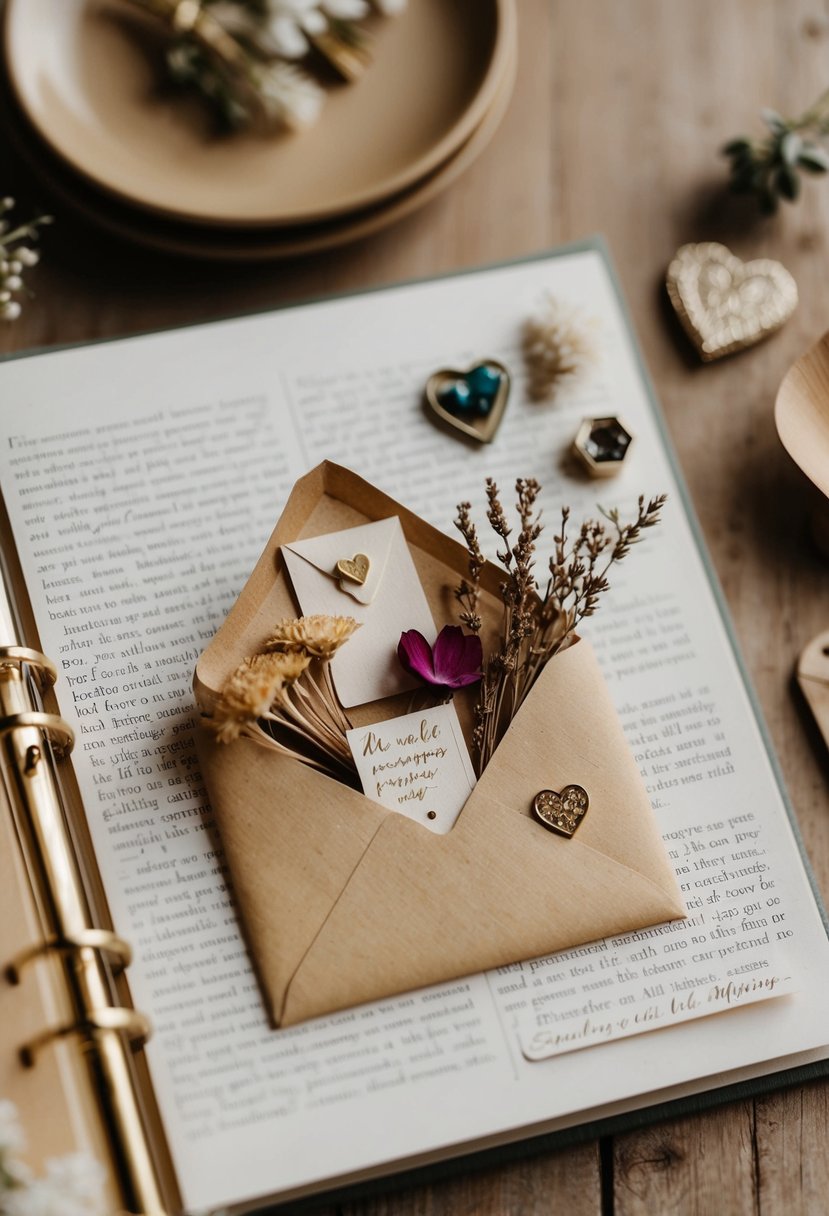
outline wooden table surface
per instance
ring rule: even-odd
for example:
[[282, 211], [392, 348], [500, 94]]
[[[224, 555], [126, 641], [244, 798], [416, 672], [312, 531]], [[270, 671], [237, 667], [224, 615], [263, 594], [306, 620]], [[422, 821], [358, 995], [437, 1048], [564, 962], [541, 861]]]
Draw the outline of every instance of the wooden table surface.
[[[808, 539], [811, 490], [779, 445], [772, 418], [775, 391], [789, 363], [829, 327], [829, 181], [811, 180], [801, 201], [773, 220], [758, 219], [750, 207], [723, 194], [725, 167], [717, 148], [730, 136], [757, 129], [757, 111], [764, 105], [799, 113], [829, 84], [829, 4], [824, 0], [520, 0], [520, 75], [509, 112], [495, 140], [479, 162], [441, 198], [391, 230], [349, 248], [297, 262], [248, 268], [201, 266], [141, 253], [86, 232], [63, 213], [45, 240], [45, 260], [29, 279], [37, 294], [18, 323], [0, 328], [0, 351], [119, 335], [514, 257], [599, 231], [606, 234], [780, 759], [824, 899], [829, 898], [829, 760], [792, 683], [799, 649], [829, 624], [829, 570]], [[370, 1200], [324, 1208], [325, 1216], [473, 1216], [636, 1216], [640, 1214], [825, 1213], [829, 1210], [829, 1082], [815, 1082], [609, 1139]], [[721, 239], [743, 257], [774, 256], [792, 271], [800, 288], [800, 309], [785, 329], [762, 347], [705, 368], [693, 358], [665, 304], [661, 286], [667, 261], [682, 242]], [[45, 200], [11, 159], [0, 132], [0, 194], [16, 194], [26, 205]]]

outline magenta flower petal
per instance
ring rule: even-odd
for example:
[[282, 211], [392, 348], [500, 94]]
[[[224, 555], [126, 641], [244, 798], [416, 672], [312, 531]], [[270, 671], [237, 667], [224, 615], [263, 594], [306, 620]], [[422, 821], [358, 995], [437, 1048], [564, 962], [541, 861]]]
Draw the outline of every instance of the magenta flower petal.
[[398, 656], [402, 666], [411, 674], [439, 690], [446, 692], [475, 683], [481, 679], [482, 647], [478, 635], [465, 635], [459, 626], [444, 626], [432, 648], [419, 631], [411, 630], [402, 633], [398, 647]]
[[423, 635], [418, 630], [410, 630], [402, 632], [398, 647], [398, 657], [401, 664], [409, 673], [431, 684], [435, 684], [435, 677], [431, 647]]
[[477, 635], [465, 635], [459, 626], [446, 626], [441, 631], [433, 647], [433, 661], [435, 676], [439, 683], [451, 688], [464, 686], [479, 680], [482, 660], [482, 647], [480, 639]]

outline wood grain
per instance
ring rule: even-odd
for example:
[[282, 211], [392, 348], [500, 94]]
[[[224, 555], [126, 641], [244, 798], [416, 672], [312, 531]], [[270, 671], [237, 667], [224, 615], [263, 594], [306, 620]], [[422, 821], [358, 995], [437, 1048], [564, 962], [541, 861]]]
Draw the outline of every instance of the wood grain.
[[[824, 899], [829, 895], [829, 757], [792, 682], [797, 653], [829, 623], [829, 568], [808, 539], [813, 491], [778, 443], [773, 420], [774, 396], [786, 367], [829, 327], [827, 272], [829, 182], [809, 181], [800, 202], [773, 220], [759, 220], [747, 204], [724, 195], [725, 168], [717, 147], [740, 131], [757, 132], [760, 106], [799, 112], [829, 83], [829, 3], [819, 0], [520, 0], [521, 62], [515, 97], [503, 126], [483, 158], [447, 194], [393, 229], [347, 249], [281, 266], [208, 268], [139, 253], [90, 233], [65, 215], [45, 239], [46, 259], [30, 281], [37, 293], [18, 324], [0, 329], [0, 350], [104, 337], [260, 308], [330, 291], [380, 284], [520, 255], [600, 230], [608, 239], [781, 764]], [[623, 1136], [601, 1154], [594, 1144], [450, 1181], [326, 1210], [327, 1216], [523, 1216], [560, 1211], [572, 1216], [670, 1214], [819, 1213], [827, 1210], [829, 1159], [824, 1146], [829, 1085], [816, 1083]], [[783, 262], [799, 282], [801, 305], [793, 320], [764, 346], [703, 368], [665, 305], [661, 284], [667, 264], [678, 245], [691, 240], [721, 240], [742, 257], [771, 256]], [[35, 205], [40, 193], [11, 163], [0, 139], [0, 187]]]
[[635, 1135], [617, 1138], [614, 1154], [614, 1216], [683, 1216], [687, 1213], [711, 1214], [716, 1213], [750, 1213], [758, 1210], [756, 1155], [753, 1105], [749, 1102], [714, 1111], [703, 1117], [694, 1117], [655, 1127]]

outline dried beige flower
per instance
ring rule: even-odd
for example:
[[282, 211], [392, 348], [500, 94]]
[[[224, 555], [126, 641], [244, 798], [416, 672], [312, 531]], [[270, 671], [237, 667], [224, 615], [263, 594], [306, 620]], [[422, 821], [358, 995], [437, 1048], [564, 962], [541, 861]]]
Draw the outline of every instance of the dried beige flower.
[[566, 305], [548, 292], [544, 297], [537, 313], [526, 321], [523, 334], [523, 348], [528, 376], [528, 392], [531, 398], [538, 401], [550, 399], [561, 380], [575, 376], [589, 363], [595, 360], [597, 353], [595, 338], [595, 320], [586, 317], [576, 308]]
[[352, 617], [322, 615], [318, 614], [294, 619], [284, 619], [278, 623], [266, 644], [270, 649], [294, 648], [306, 651], [310, 655], [325, 661], [330, 660], [341, 645], [345, 643], [359, 627], [359, 623]]
[[226, 682], [212, 720], [212, 726], [221, 742], [230, 742], [239, 737], [244, 727], [272, 714], [274, 708], [283, 700], [284, 690], [298, 679], [309, 665], [310, 657], [298, 652], [261, 654], [245, 659]]
[[360, 626], [352, 617], [316, 615], [279, 621], [263, 652], [245, 659], [227, 680], [208, 723], [220, 742], [230, 743], [242, 735], [336, 777], [352, 779], [355, 767], [345, 733], [352, 727], [336, 696], [328, 661]]

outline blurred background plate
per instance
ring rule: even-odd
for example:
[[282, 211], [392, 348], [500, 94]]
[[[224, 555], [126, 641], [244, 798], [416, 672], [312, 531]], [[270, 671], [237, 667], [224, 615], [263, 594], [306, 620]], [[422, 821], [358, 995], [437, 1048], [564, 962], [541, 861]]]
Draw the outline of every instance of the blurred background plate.
[[4, 45], [8, 75], [21, 108], [39, 135], [75, 172], [124, 201], [177, 221], [230, 226], [299, 226], [326, 221], [375, 206], [415, 185], [455, 155], [481, 124], [502, 84], [515, 36], [514, 0], [411, 0], [400, 16], [374, 19], [374, 60], [356, 84], [331, 86], [319, 123], [300, 133], [262, 137], [249, 134], [215, 137], [202, 104], [171, 96], [162, 88], [158, 65], [146, 43], [147, 23], [119, 0], [7, 0]]
[[415, 211], [451, 185], [482, 153], [494, 135], [507, 108], [515, 80], [517, 68], [517, 48], [513, 30], [507, 38], [507, 54], [503, 77], [491, 104], [473, 133], [457, 152], [410, 190], [400, 192], [379, 206], [362, 210], [340, 220], [291, 228], [239, 230], [178, 223], [161, 219], [112, 199], [75, 174], [41, 142], [5, 91], [5, 124], [18, 154], [57, 202], [70, 207], [96, 228], [118, 237], [168, 253], [206, 260], [248, 262], [288, 258], [324, 250], [366, 237]]

